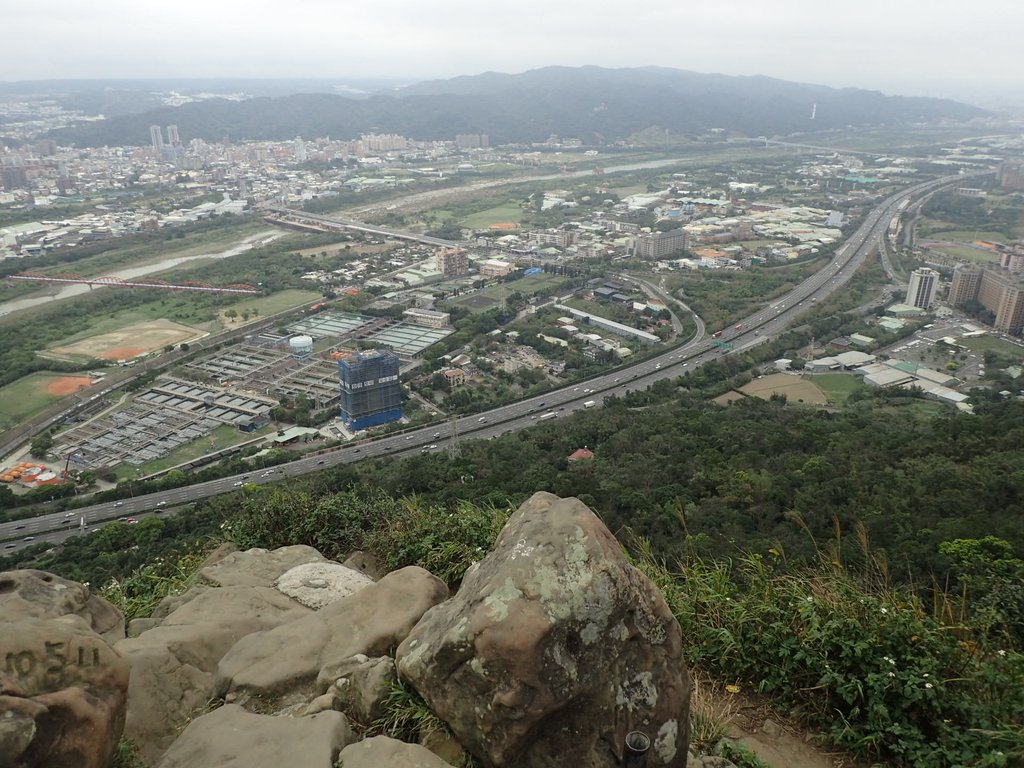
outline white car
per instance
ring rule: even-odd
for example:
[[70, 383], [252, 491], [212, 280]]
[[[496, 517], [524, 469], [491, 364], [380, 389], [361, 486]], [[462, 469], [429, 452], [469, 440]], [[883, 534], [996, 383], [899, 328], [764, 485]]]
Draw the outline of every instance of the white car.
[[243, 485], [244, 484], [240, 481], [235, 481], [237, 482], [233, 483], [233, 487], [239, 487]]

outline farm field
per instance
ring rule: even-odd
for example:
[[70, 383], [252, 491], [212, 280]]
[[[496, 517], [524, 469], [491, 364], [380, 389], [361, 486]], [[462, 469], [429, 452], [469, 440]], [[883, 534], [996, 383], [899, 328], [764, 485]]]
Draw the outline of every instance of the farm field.
[[825, 392], [829, 402], [836, 405], [841, 405], [845, 403], [851, 393], [866, 388], [860, 377], [850, 374], [836, 373], [838, 374], [820, 374], [809, 377], [808, 380]]
[[754, 380], [739, 389], [742, 393], [768, 400], [773, 394], [785, 395], [788, 402], [818, 405], [828, 405], [828, 398], [821, 388], [810, 380], [787, 374], [771, 374]]
[[22, 378], [0, 389], [0, 428], [5, 429], [15, 426], [63, 397], [90, 385], [95, 380], [88, 376], [41, 372], [36, 372]]

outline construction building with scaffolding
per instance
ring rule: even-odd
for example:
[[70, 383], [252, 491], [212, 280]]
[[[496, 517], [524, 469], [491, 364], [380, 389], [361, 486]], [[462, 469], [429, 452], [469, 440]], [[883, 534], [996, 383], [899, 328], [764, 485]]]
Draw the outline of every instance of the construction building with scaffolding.
[[402, 390], [399, 378], [399, 356], [393, 352], [385, 350], [369, 350], [348, 355], [338, 360], [341, 395], [341, 418], [349, 429], [360, 430], [395, 421], [402, 417]]

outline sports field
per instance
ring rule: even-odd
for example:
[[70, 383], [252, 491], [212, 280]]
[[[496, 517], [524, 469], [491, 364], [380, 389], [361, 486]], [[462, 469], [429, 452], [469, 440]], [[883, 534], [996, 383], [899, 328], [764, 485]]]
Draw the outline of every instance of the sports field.
[[55, 373], [36, 372], [22, 378], [0, 389], [0, 428], [5, 429], [16, 425], [29, 418], [61, 398], [90, 385], [94, 379], [83, 375], [67, 375]]
[[85, 338], [74, 343], [49, 349], [48, 356], [73, 360], [98, 358], [106, 360], [127, 361], [156, 350], [198, 337], [205, 334], [191, 327], [165, 320], [152, 320], [129, 325], [117, 330]]
[[828, 399], [823, 391], [810, 380], [787, 374], [772, 374], [756, 379], [740, 388], [740, 392], [767, 400], [774, 394], [778, 393], [786, 396], [787, 402], [820, 405], [828, 404]]
[[970, 337], [961, 337], [957, 339], [957, 344], [976, 352], [986, 352], [990, 351], [1000, 354], [1024, 360], [1024, 346], [990, 335]]

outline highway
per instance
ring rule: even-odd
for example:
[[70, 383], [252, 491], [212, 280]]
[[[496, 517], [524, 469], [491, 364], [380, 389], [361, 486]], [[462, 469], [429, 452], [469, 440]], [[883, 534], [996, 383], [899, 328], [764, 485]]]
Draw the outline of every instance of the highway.
[[[554, 391], [450, 422], [347, 446], [265, 470], [259, 470], [166, 491], [0, 524], [0, 553], [7, 553], [40, 541], [56, 542], [117, 519], [169, 512], [174, 508], [207, 497], [237, 491], [245, 485], [265, 484], [369, 458], [443, 451], [455, 425], [459, 437], [488, 438], [535, 425], [543, 415], [553, 413], [547, 420], [562, 418], [584, 407], [584, 403], [647, 388], [658, 380], [679, 376], [729, 352], [717, 343], [727, 343], [740, 353], [778, 335], [796, 321], [811, 305], [841, 288], [885, 238], [892, 217], [902, 202], [929, 194], [943, 186], [962, 182], [965, 176], [952, 176], [914, 185], [887, 198], [867, 216], [858, 229], [836, 252], [831, 262], [787, 293], [721, 333], [719, 339], [704, 338], [702, 322], [692, 341], [629, 367]], [[661, 291], [646, 283], [648, 287], [668, 299]]]

